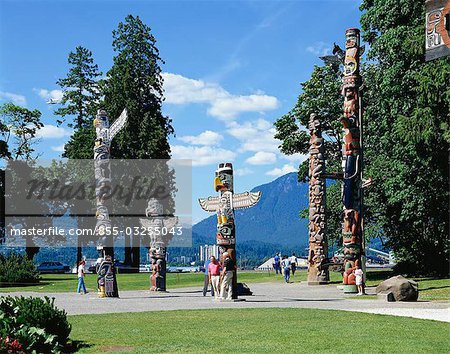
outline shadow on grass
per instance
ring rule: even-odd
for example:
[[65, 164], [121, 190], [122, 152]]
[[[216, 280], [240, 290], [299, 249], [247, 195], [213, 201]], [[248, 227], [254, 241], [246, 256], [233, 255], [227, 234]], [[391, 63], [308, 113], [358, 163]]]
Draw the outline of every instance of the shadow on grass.
[[76, 340], [72, 340], [67, 343], [62, 352], [63, 353], [74, 353], [84, 348], [89, 348], [93, 346], [83, 341]]
[[367, 280], [374, 281], [383, 281], [395, 275], [391, 270], [382, 270], [384, 271], [368, 272], [367, 273]]

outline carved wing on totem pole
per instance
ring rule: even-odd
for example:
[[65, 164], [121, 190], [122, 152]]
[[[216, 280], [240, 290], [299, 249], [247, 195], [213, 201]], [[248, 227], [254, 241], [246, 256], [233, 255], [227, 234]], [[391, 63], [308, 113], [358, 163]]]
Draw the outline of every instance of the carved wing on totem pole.
[[[249, 208], [257, 204], [261, 197], [261, 192], [243, 192], [245, 193], [233, 194], [233, 199], [232, 201], [233, 209], [240, 209]], [[216, 196], [217, 197], [200, 198], [199, 203], [203, 210], [210, 212], [217, 212], [219, 209], [220, 197]]]
[[214, 197], [202, 198], [199, 199], [199, 202], [202, 209], [208, 212], [217, 212], [218, 209], [219, 211], [219, 206], [220, 198], [217, 196]]
[[126, 122], [128, 117], [127, 113], [127, 109], [125, 108], [120, 115], [114, 122], [110, 127], [109, 132], [109, 140], [112, 141], [115, 135], [122, 129]]
[[261, 197], [262, 192], [243, 192], [245, 193], [234, 194], [233, 197], [233, 208], [236, 209], [242, 209], [251, 207], [258, 203]]

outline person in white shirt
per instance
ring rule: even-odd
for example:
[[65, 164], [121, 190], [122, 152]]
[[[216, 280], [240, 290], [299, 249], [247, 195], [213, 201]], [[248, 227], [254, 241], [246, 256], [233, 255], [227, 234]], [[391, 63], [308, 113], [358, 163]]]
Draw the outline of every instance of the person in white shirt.
[[286, 255], [287, 256], [283, 256], [282, 265], [284, 274], [285, 282], [288, 283], [289, 283], [290, 275], [290, 261], [288, 256]]
[[295, 274], [297, 262], [297, 258], [294, 252], [290, 258], [289, 257], [291, 267], [292, 275], [294, 276]]
[[358, 261], [357, 260], [356, 268], [354, 272], [355, 276], [355, 281], [358, 288], [358, 295], [364, 295], [365, 293], [363, 279], [363, 271]]
[[81, 291], [81, 287], [83, 289], [83, 293], [86, 294], [87, 292], [84, 281], [85, 271], [85, 262], [84, 260], [80, 262], [78, 268], [78, 282], [77, 293], [82, 294], [80, 291]]

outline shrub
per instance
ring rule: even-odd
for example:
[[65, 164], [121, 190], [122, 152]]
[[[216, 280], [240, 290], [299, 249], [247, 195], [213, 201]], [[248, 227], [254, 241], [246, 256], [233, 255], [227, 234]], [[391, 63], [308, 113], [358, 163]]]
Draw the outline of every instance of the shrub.
[[35, 264], [24, 255], [21, 255], [16, 253], [12, 253], [8, 255], [0, 254], [0, 283], [35, 283], [39, 282], [40, 277], [35, 265]]
[[23, 297], [0, 297], [0, 351], [13, 345], [15, 349], [10, 351], [20, 353], [21, 351], [30, 352], [35, 351], [39, 353], [46, 352], [59, 352], [66, 344], [71, 330], [71, 326], [68, 322], [66, 312], [55, 307], [54, 304], [54, 298], [50, 300], [48, 297], [43, 298]]

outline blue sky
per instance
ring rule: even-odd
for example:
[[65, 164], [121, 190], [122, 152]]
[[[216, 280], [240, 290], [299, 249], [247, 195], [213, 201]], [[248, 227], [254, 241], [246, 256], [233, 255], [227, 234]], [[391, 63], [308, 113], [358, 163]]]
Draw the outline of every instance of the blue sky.
[[295, 170], [304, 156], [287, 157], [278, 152], [279, 142], [273, 138], [273, 122], [293, 107], [300, 92], [300, 82], [307, 80], [315, 64], [320, 64], [318, 56], [328, 53], [334, 41], [343, 45], [345, 28], [359, 27], [359, 0], [313, 1], [74, 1], [0, 1], [0, 103], [11, 100], [32, 109], [37, 108], [43, 113], [44, 128], [38, 150], [46, 158], [58, 157], [62, 146], [72, 132], [68, 127], [56, 127], [53, 111], [55, 106], [46, 104], [47, 99], [61, 97], [55, 80], [66, 75], [68, 69], [67, 56], [78, 44], [92, 50], [95, 61], [104, 73], [112, 66], [111, 32], [127, 14], [138, 15], [152, 30], [162, 57], [167, 63], [162, 67], [165, 79], [166, 99], [162, 110], [173, 119], [176, 137], [171, 137], [173, 158], [193, 158], [193, 222], [208, 216], [196, 203], [197, 198], [214, 194], [213, 185], [214, 171], [218, 162], [232, 161], [235, 169], [235, 191], [239, 192], [270, 181], [285, 173]]

